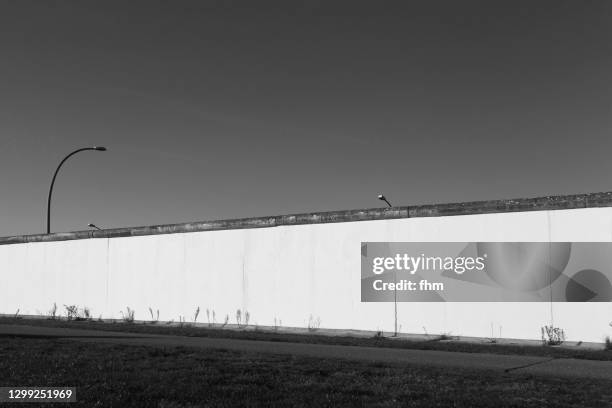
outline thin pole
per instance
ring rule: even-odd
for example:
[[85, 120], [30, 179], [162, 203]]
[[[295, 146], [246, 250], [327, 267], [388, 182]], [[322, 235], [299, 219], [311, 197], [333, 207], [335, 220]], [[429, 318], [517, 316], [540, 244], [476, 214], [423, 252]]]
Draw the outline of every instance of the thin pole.
[[395, 278], [394, 287], [394, 337], [398, 337], [398, 325], [397, 306], [397, 290], [396, 288], [397, 284], [396, 271], [394, 271], [394, 280]]

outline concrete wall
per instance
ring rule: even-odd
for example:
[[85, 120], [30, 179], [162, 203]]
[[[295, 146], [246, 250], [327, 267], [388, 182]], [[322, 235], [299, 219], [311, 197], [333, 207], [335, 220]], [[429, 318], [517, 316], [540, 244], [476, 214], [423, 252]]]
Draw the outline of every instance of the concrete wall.
[[[321, 328], [330, 328], [392, 331], [394, 327], [394, 303], [361, 303], [360, 298], [360, 245], [362, 241], [457, 241], [464, 242], [487, 241], [612, 241], [612, 207], [601, 207], [410, 218], [375, 219], [371, 220], [271, 226], [258, 228], [235, 228], [136, 236], [123, 236], [60, 240], [9, 237], [0, 246], [0, 265], [2, 276], [0, 288], [0, 313], [46, 314], [55, 301], [62, 311], [64, 304], [90, 307], [95, 317], [117, 318], [127, 306], [136, 310], [136, 319], [149, 319], [148, 308], [159, 309], [161, 320], [176, 320], [183, 315], [189, 320], [199, 305], [201, 311], [199, 321], [206, 321], [206, 309], [214, 310], [218, 322], [228, 315], [234, 324], [237, 309], [248, 310], [252, 324], [273, 326], [275, 318], [282, 320], [282, 326], [307, 327], [310, 318], [319, 319]], [[612, 305], [608, 303], [544, 303], [398, 303], [398, 320], [402, 332], [415, 333], [451, 333], [455, 335], [490, 337], [492, 324], [497, 335], [501, 326], [502, 337], [538, 339], [541, 326], [551, 323], [551, 312], [556, 326], [564, 328], [569, 339], [601, 342], [606, 335], [612, 335]]]

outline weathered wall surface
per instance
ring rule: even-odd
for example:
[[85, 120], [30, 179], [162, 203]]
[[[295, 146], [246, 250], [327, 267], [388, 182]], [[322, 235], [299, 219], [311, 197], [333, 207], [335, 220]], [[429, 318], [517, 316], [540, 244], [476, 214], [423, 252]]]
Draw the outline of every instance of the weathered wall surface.
[[[369, 210], [375, 217], [349, 221], [282, 223], [273, 217], [257, 220], [270, 225], [245, 226], [239, 219], [226, 229], [194, 227], [186, 223], [182, 231], [159, 228], [159, 234], [120, 233], [116, 230], [0, 239], [0, 265], [2, 276], [0, 288], [0, 313], [45, 314], [55, 303], [90, 307], [95, 317], [117, 318], [127, 306], [136, 310], [136, 319], [150, 319], [148, 309], [159, 310], [161, 320], [191, 319], [197, 307], [201, 307], [199, 322], [206, 321], [206, 309], [213, 310], [219, 323], [228, 315], [233, 324], [237, 308], [249, 311], [251, 324], [274, 326], [274, 319], [282, 320], [282, 326], [307, 326], [310, 318], [319, 319], [321, 328], [330, 328], [392, 331], [394, 327], [394, 303], [361, 303], [360, 298], [360, 245], [362, 241], [472, 242], [485, 241], [612, 241], [612, 209], [603, 204], [574, 206], [565, 203], [567, 209], [542, 205], [531, 211], [507, 212], [472, 211], [470, 215], [407, 217], [402, 208], [386, 211], [393, 216], [376, 218], [376, 214], [385, 214], [385, 210]], [[455, 335], [490, 337], [492, 326], [497, 336], [501, 327], [502, 337], [538, 339], [542, 326], [554, 320], [554, 325], [564, 328], [569, 339], [601, 342], [606, 335], [612, 335], [612, 304], [608, 303], [398, 303], [398, 322], [403, 333], [451, 333]]]

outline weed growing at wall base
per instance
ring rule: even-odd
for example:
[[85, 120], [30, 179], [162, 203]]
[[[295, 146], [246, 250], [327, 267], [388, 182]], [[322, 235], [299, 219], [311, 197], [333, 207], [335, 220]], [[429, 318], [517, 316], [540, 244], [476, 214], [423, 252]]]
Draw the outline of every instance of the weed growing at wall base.
[[158, 323], [159, 321], [159, 309], [157, 309], [156, 314], [156, 316], [154, 316], [153, 310], [150, 306], [149, 308], [149, 310], [151, 317], [151, 323], [154, 324]]
[[54, 301], [53, 307], [52, 307], [49, 312], [49, 316], [50, 320], [54, 320], [58, 317], [56, 316], [57, 310], [57, 305]]
[[72, 320], [77, 318], [78, 316], [78, 307], [75, 305], [68, 305], [64, 304], [66, 316], [67, 320]]
[[551, 326], [545, 326], [541, 328], [542, 338], [543, 345], [553, 346], [562, 344], [565, 340], [565, 334], [562, 329]]
[[314, 319], [312, 315], [310, 315], [308, 323], [308, 331], [311, 332], [317, 331], [320, 327], [321, 321], [320, 317], [315, 318]]
[[[250, 313], [246, 310], [244, 310], [244, 312], [239, 309], [237, 309], [236, 314], [236, 324], [238, 328], [243, 328], [248, 327], [250, 319]], [[244, 317], [244, 322], [243, 320]]]
[[133, 323], [135, 319], [135, 310], [133, 310], [129, 307], [126, 308], [126, 312], [124, 315], [123, 311], [120, 311], [120, 313], [122, 317], [123, 322], [128, 323]]

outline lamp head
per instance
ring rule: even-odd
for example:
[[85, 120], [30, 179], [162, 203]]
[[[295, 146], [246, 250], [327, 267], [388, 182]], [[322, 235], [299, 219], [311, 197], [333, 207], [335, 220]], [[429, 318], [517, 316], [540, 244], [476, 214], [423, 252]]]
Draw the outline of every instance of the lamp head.
[[93, 149], [99, 151], [105, 151], [107, 150], [106, 147], [98, 146], [94, 146]]
[[387, 198], [382, 194], [379, 194], [378, 197], [378, 199], [383, 201]]

